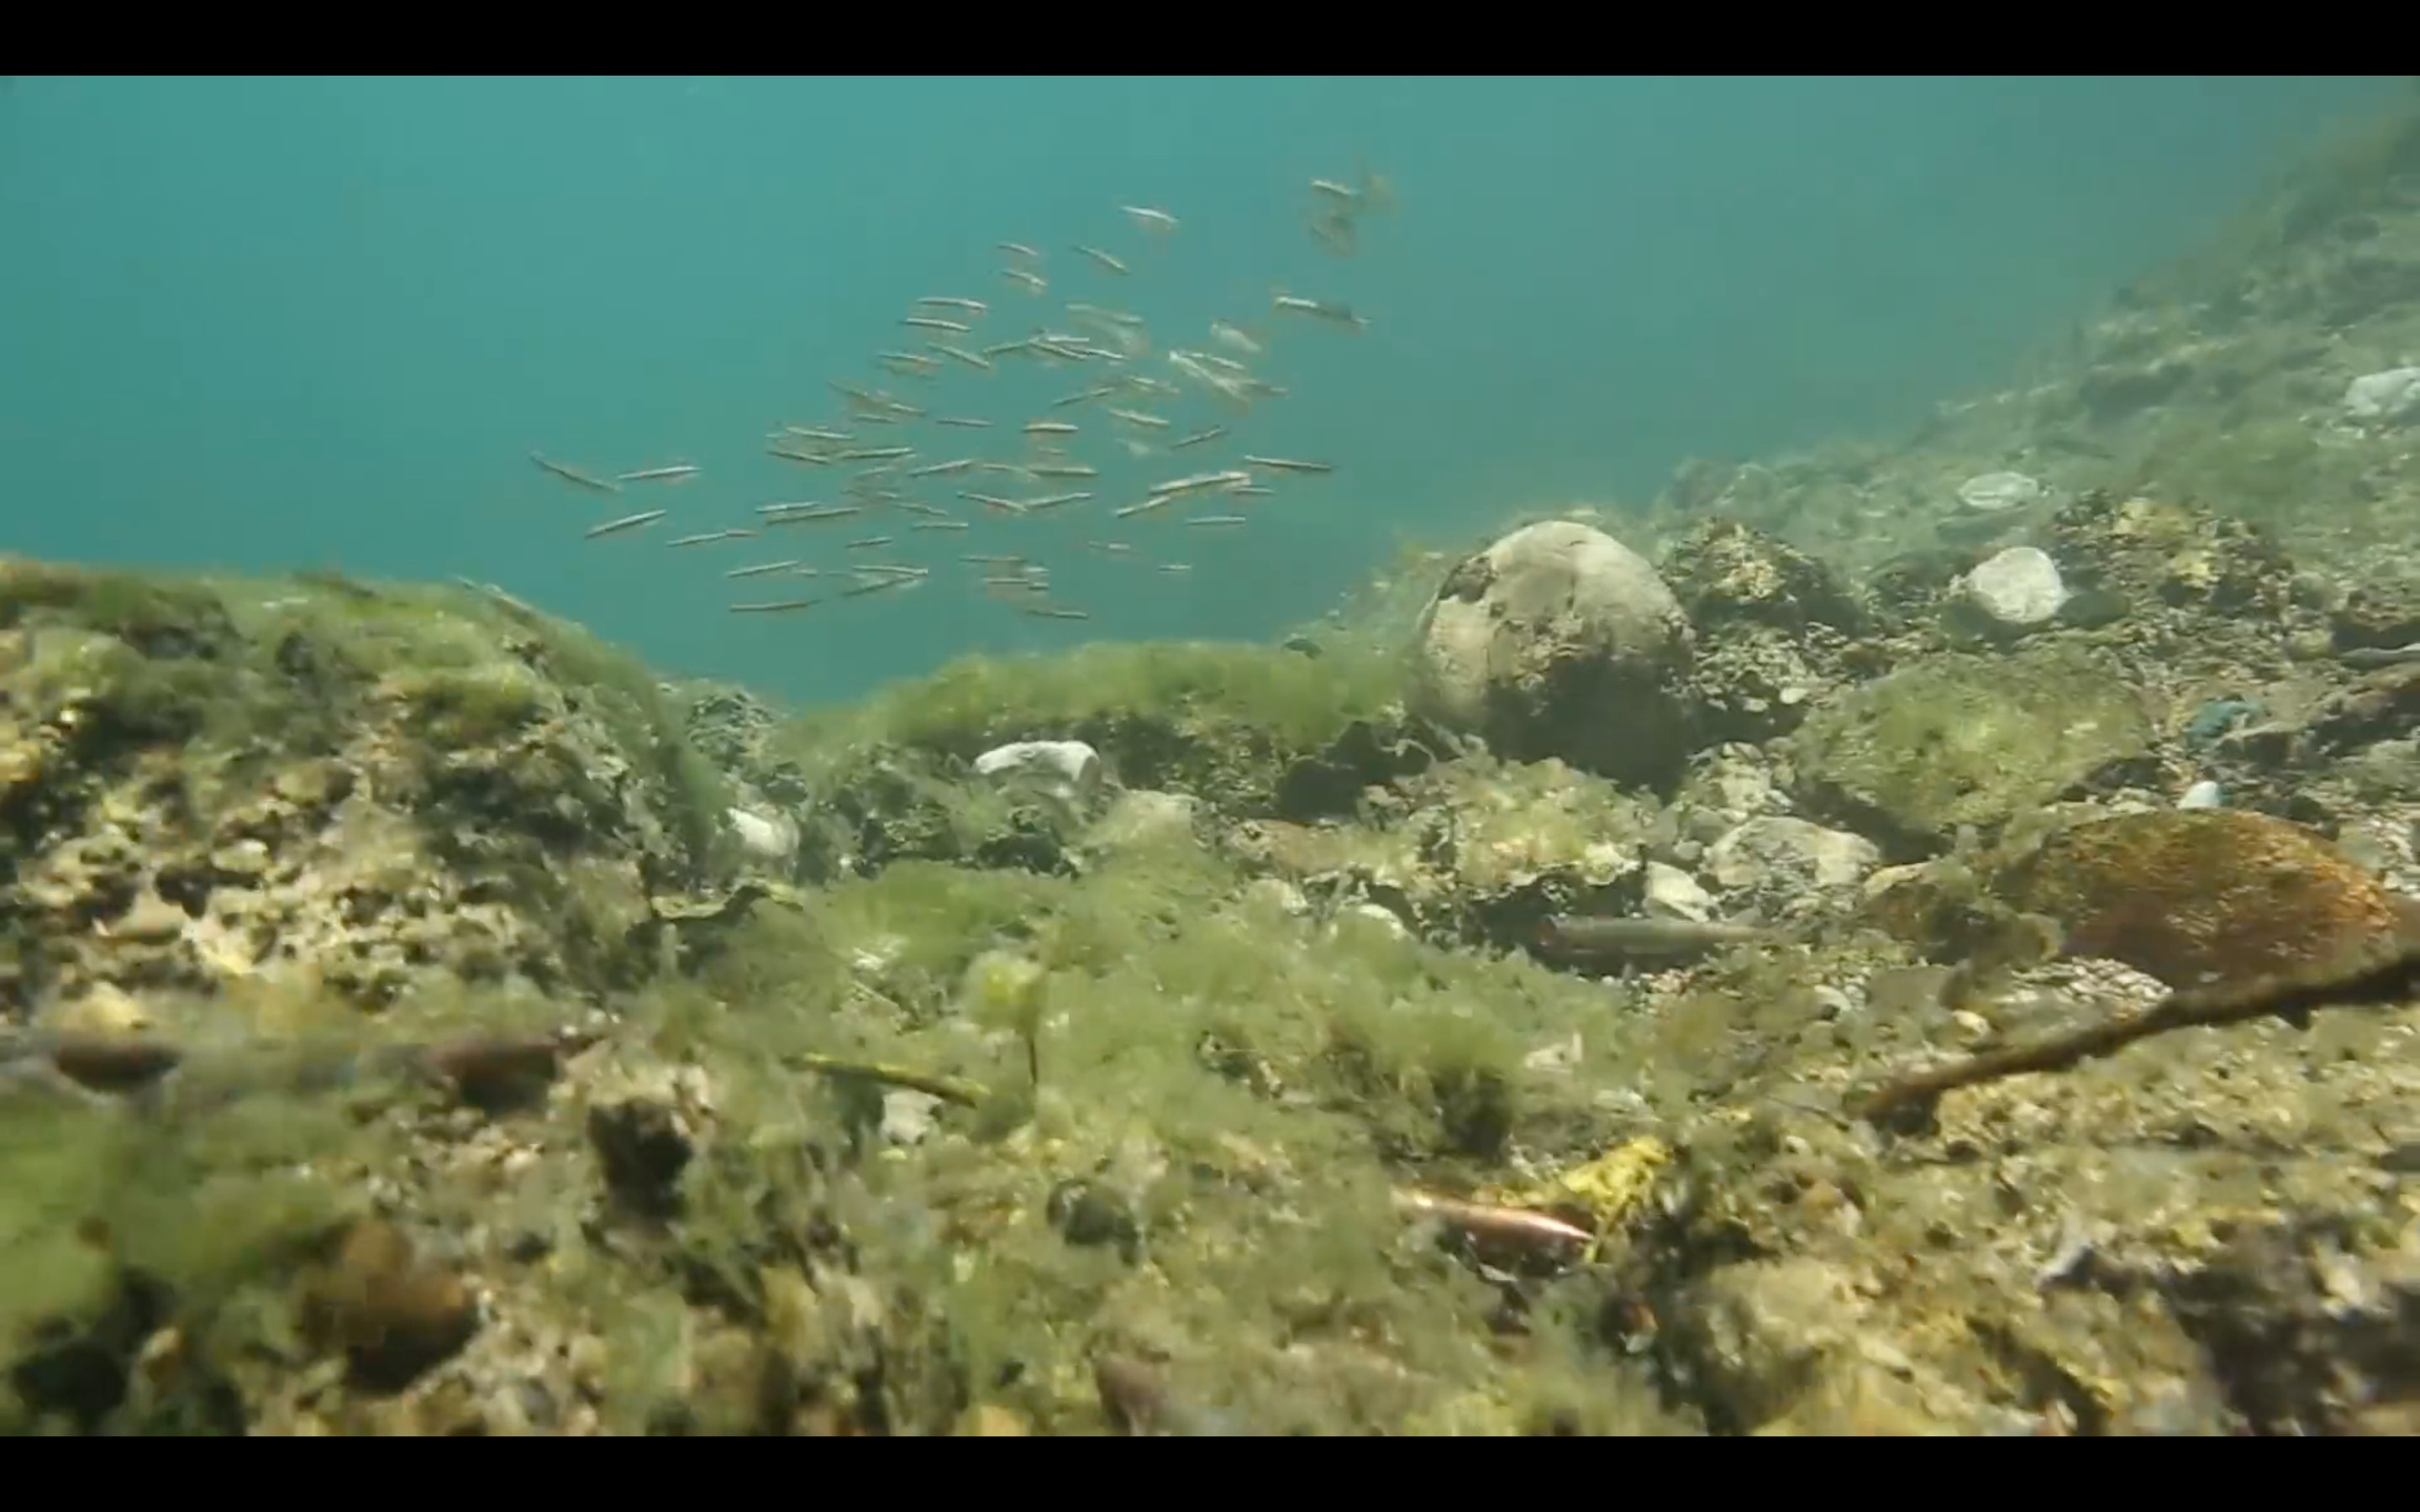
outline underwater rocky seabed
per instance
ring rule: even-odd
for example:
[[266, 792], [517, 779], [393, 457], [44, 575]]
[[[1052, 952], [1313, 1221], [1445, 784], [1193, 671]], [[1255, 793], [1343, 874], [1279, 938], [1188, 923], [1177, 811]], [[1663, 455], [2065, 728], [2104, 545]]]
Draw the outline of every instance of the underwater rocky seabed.
[[[2345, 153], [2322, 209], [2286, 208], [2234, 262], [2095, 326], [2067, 376], [1947, 417], [1905, 449], [1683, 474], [1648, 526], [1575, 513], [1405, 570], [1283, 646], [1100, 645], [1048, 659], [964, 662], [850, 709], [790, 717], [734, 687], [668, 684], [576, 627], [485, 591], [342, 580], [199, 581], [0, 559], [0, 1421], [20, 1431], [350, 1433], [2399, 1432], [2420, 1426], [2420, 1077], [2409, 946], [2420, 884], [2420, 410], [2347, 415], [2348, 385], [2420, 349], [2420, 132], [2402, 121]], [[2110, 1022], [2162, 1002], [2205, 1021], [2066, 1065], [1905, 1096], [1905, 1073]]]

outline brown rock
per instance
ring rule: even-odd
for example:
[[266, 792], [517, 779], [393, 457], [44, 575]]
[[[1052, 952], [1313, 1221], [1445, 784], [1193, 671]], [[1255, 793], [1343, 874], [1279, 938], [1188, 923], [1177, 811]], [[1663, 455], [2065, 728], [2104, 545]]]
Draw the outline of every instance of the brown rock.
[[177, 1068], [183, 1057], [175, 1047], [158, 1040], [130, 1034], [70, 1034], [59, 1037], [51, 1049], [52, 1063], [60, 1073], [90, 1090], [116, 1094], [138, 1092]]
[[417, 1254], [408, 1235], [393, 1224], [374, 1219], [355, 1224], [346, 1232], [333, 1259], [310, 1278], [304, 1292], [305, 1325], [323, 1347], [342, 1349], [356, 1381], [374, 1390], [397, 1391], [418, 1375], [459, 1350], [478, 1329], [478, 1307], [471, 1290], [454, 1272]]
[[2241, 810], [2203, 810], [2138, 813], [2081, 824], [2051, 837], [2037, 851], [2003, 870], [1994, 890], [2020, 908], [2049, 916], [2066, 928], [2066, 953], [2119, 960], [2174, 987], [2251, 980], [2340, 960], [2350, 950], [2412, 928], [2410, 906], [2315, 833], [2286, 821]]

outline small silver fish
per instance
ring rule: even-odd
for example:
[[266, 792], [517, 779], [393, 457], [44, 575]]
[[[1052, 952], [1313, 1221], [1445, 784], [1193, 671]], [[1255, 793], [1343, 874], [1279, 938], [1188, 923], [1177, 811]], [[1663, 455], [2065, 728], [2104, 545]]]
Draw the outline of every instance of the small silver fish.
[[763, 522], [768, 525], [815, 523], [852, 517], [862, 513], [862, 505], [837, 505], [779, 506], [774, 510], [763, 512]]
[[1280, 292], [1274, 296], [1273, 304], [1276, 311], [1300, 315], [1338, 326], [1357, 333], [1366, 331], [1371, 322], [1342, 302], [1318, 301], [1292, 296]]
[[1241, 329], [1228, 322], [1213, 320], [1209, 327], [1209, 332], [1214, 340], [1248, 356], [1255, 356], [1264, 353], [1264, 345]]
[[1195, 474], [1153, 485], [1147, 491], [1156, 499], [1171, 498], [1186, 494], [1234, 485], [1249, 485], [1251, 481], [1249, 472], [1230, 470], [1218, 471]]
[[669, 512], [663, 508], [637, 513], [601, 523], [585, 532], [586, 538], [594, 539], [638, 530], [664, 517]]
[[614, 494], [621, 492], [620, 484], [599, 478], [575, 467], [551, 459], [533, 450], [529, 455], [532, 461], [542, 470], [576, 486], [594, 492]]
[[954, 345], [934, 343], [933, 349], [953, 360], [976, 370], [988, 372], [993, 370], [993, 362], [980, 354]]

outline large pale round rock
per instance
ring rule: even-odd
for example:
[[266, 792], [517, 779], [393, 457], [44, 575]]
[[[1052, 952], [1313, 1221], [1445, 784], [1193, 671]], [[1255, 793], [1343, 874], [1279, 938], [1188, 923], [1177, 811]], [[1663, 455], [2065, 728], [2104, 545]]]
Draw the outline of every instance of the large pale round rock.
[[1684, 687], [1692, 653], [1691, 627], [1677, 599], [1646, 560], [1601, 532], [1571, 521], [1548, 521], [1516, 530], [1453, 569], [1423, 617], [1418, 649], [1423, 703], [1433, 718], [1484, 738], [1497, 754], [1514, 760], [1559, 759], [1619, 780], [1661, 784], [1676, 777], [1689, 751], [1689, 713]]

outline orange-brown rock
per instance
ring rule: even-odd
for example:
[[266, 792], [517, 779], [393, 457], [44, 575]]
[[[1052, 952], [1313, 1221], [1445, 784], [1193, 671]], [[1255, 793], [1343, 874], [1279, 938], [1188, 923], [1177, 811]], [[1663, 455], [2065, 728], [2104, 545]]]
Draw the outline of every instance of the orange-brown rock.
[[394, 1224], [371, 1218], [353, 1225], [344, 1236], [333, 1258], [305, 1283], [305, 1323], [320, 1345], [343, 1350], [355, 1380], [373, 1390], [394, 1391], [460, 1350], [479, 1328], [478, 1304], [469, 1288], [450, 1269], [419, 1254], [409, 1237]]
[[2019, 908], [2049, 916], [2064, 926], [2066, 954], [2118, 959], [2175, 987], [2245, 980], [2323, 964], [2414, 927], [2414, 903], [2399, 897], [2315, 833], [2284, 820], [2238, 810], [2191, 810], [2133, 814], [2082, 824], [2050, 837], [2037, 851], [2004, 869], [1994, 890]]

